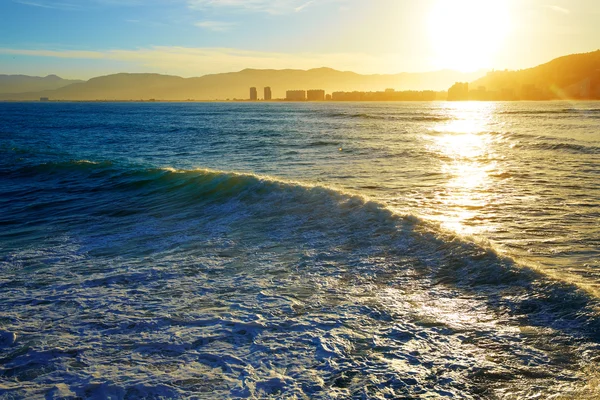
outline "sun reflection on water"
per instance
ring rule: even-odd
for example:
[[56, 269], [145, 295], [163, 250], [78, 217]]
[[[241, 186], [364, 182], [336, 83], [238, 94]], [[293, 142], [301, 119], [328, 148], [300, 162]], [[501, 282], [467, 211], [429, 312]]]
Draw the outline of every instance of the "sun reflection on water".
[[448, 122], [436, 125], [433, 129], [434, 134], [429, 150], [435, 153], [442, 160], [441, 171], [447, 178], [447, 183], [443, 191], [438, 193], [438, 200], [440, 207], [439, 214], [433, 217], [446, 228], [461, 234], [468, 235], [480, 234], [488, 230], [489, 226], [483, 223], [483, 210], [490, 205], [493, 199], [492, 180], [490, 176], [497, 168], [492, 146], [493, 138], [489, 133], [489, 125], [492, 120], [496, 105], [492, 103], [477, 104], [473, 103], [458, 103], [448, 105], [444, 111], [448, 118]]

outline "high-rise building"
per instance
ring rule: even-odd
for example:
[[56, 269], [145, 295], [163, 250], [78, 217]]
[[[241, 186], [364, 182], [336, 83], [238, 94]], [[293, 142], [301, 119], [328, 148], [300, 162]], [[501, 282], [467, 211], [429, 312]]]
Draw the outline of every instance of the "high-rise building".
[[325, 99], [325, 91], [323, 90], [308, 90], [307, 95], [307, 100], [310, 101], [324, 101]]
[[286, 93], [286, 100], [291, 101], [306, 101], [306, 91], [304, 90], [288, 90]]
[[269, 101], [272, 100], [272, 92], [270, 87], [265, 87], [264, 90], [264, 99], [265, 101]]
[[456, 82], [448, 91], [448, 101], [463, 101], [468, 100], [469, 96], [469, 84], [465, 82]]
[[257, 88], [255, 87], [251, 87], [250, 90], [250, 100], [253, 101], [257, 101], [258, 99]]

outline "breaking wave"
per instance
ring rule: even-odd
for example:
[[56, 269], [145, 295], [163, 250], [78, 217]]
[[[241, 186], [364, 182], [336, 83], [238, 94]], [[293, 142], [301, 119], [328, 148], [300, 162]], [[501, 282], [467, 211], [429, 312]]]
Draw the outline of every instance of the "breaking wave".
[[[188, 218], [192, 216], [219, 218], [225, 208], [252, 215], [253, 219], [272, 218], [278, 216], [295, 217], [297, 221], [311, 221], [299, 229], [313, 229], [318, 226], [326, 235], [330, 231], [338, 235], [338, 229], [351, 230], [353, 236], [364, 238], [365, 244], [382, 235], [388, 240], [391, 236], [412, 240], [413, 249], [425, 253], [442, 251], [431, 259], [454, 259], [464, 257], [465, 261], [459, 267], [468, 269], [461, 277], [454, 268], [451, 275], [462, 284], [484, 282], [509, 283], [513, 279], [517, 284], [523, 279], [542, 279], [537, 273], [517, 266], [514, 261], [497, 255], [491, 248], [483, 247], [443, 231], [434, 224], [409, 215], [398, 215], [382, 204], [363, 197], [332, 188], [258, 175], [205, 169], [181, 170], [168, 167], [156, 168], [124, 167], [108, 161], [74, 160], [25, 166], [14, 170], [9, 177], [20, 182], [27, 178], [48, 182], [69, 183], [69, 192], [85, 195], [71, 199], [73, 204], [86, 200], [90, 192], [102, 206], [97, 209], [90, 208], [90, 212], [121, 213], [126, 206], [131, 206], [129, 215], [138, 214], [145, 215], [164, 209], [174, 215], [181, 214]], [[485, 268], [478, 262], [473, 265], [471, 259], [485, 259]], [[40, 213], [46, 212], [43, 202], [35, 208]], [[446, 271], [442, 262], [438, 264], [435, 272]], [[323, 142], [314, 145], [328, 145], [336, 143]], [[48, 208], [53, 209], [53, 203], [48, 203]], [[64, 212], [69, 213], [68, 207], [64, 207]], [[12, 195], [9, 189], [5, 194]]]
[[447, 116], [443, 116], [428, 114], [423, 114], [421, 115], [413, 113], [409, 114], [382, 114], [354, 113], [332, 112], [328, 112], [325, 116], [329, 118], [355, 119], [376, 120], [419, 122], [443, 122], [453, 120], [454, 118]]
[[539, 110], [519, 110], [503, 111], [498, 114], [511, 115], [566, 115], [573, 114], [577, 115], [586, 114], [595, 114], [600, 113], [600, 109], [578, 108], [565, 108], [561, 109]]
[[[0, 291], [5, 297], [2, 320], [0, 390], [10, 396], [37, 396], [50, 393], [58, 397], [183, 397], [195, 394], [204, 397], [407, 397], [429, 396], [476, 399], [497, 389], [499, 393], [518, 382], [516, 397], [533, 395], [539, 386], [552, 386], [560, 393], [578, 390], [585, 375], [576, 365], [595, 363], [600, 334], [597, 299], [568, 283], [555, 280], [499, 255], [490, 248], [448, 233], [414, 216], [396, 214], [382, 204], [340, 190], [257, 175], [201, 169], [146, 168], [106, 161], [77, 160], [13, 166], [3, 172], [3, 197], [12, 199], [0, 221], [7, 228], [0, 236], [8, 245], [0, 254]], [[34, 248], [17, 245], [36, 234], [41, 244]], [[8, 223], [26, 216], [33, 231]], [[39, 321], [52, 321], [40, 334]], [[550, 337], [557, 349], [544, 348]], [[27, 291], [12, 290], [26, 284]]]

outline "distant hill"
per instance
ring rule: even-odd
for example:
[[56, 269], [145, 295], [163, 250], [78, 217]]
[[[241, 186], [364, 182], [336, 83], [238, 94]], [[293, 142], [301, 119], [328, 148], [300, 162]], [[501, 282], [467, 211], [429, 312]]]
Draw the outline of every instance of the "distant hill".
[[[425, 90], [446, 91], [454, 82], [470, 82], [471, 92], [463, 96], [463, 99], [488, 100], [507, 100], [516, 99], [535, 100], [569, 98], [578, 99], [600, 99], [600, 50], [591, 53], [568, 55], [536, 67], [517, 71], [492, 71], [483, 76], [484, 72], [466, 73], [446, 70], [426, 73], [404, 73], [389, 75], [365, 75], [326, 68], [303, 70], [268, 70], [246, 69], [238, 72], [207, 75], [195, 78], [185, 78], [174, 76], [154, 74], [134, 74], [124, 73], [98, 77], [85, 82], [79, 81], [68, 81], [52, 75], [45, 78], [18, 76], [0, 76], [0, 100], [37, 100], [41, 97], [48, 97], [53, 100], [207, 100], [248, 99], [250, 87], [258, 87], [259, 97], [262, 97], [262, 88], [268, 86], [272, 88], [274, 98], [284, 98], [286, 90], [303, 89], [322, 89], [329, 93], [337, 91], [381, 91], [388, 88], [399, 90]], [[50, 87], [39, 89], [42, 82]]]
[[301, 89], [322, 89], [329, 93], [336, 91], [351, 91], [355, 90], [366, 91], [393, 88], [397, 90], [445, 90], [454, 82], [460, 80], [474, 80], [485, 72], [465, 73], [453, 71], [441, 71], [425, 73], [404, 73], [392, 75], [363, 75], [352, 72], [343, 72], [328, 68], [319, 68], [308, 70], [266, 70], [246, 69], [239, 72], [215, 74], [194, 78], [184, 78], [173, 76], [154, 74], [129, 74], [123, 73], [93, 78], [86, 82], [75, 83], [58, 89], [15, 94], [0, 94], [0, 100], [35, 100], [45, 96], [55, 100], [138, 100], [142, 99], [183, 100], [247, 99], [249, 95], [249, 88], [253, 86], [258, 88], [260, 97], [262, 97], [262, 87], [271, 86], [274, 98], [284, 98], [286, 90]]
[[74, 83], [84, 82], [80, 80], [70, 80], [61, 78], [55, 75], [49, 75], [45, 77], [38, 77], [22, 75], [0, 75], [0, 93], [24, 93], [58, 89]]
[[474, 89], [481, 87], [485, 87], [487, 91], [501, 91], [513, 93], [516, 98], [527, 99], [558, 99], [562, 98], [581, 99], [600, 99], [600, 50], [594, 52], [564, 56], [533, 68], [514, 71], [493, 71], [471, 83], [469, 88]]

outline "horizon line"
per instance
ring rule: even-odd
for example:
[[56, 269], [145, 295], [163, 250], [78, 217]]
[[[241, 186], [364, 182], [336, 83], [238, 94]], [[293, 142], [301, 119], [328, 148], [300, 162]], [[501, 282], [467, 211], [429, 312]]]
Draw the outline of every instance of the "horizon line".
[[66, 80], [88, 81], [92, 79], [118, 75], [153, 75], [175, 77], [186, 79], [191, 79], [200, 78], [208, 76], [240, 73], [246, 71], [273, 71], [277, 72], [288, 71], [296, 71], [307, 72], [324, 69], [342, 73], [351, 73], [363, 76], [390, 76], [406, 74], [409, 75], [418, 75], [440, 73], [454, 73], [464, 75], [471, 75], [479, 73], [485, 73], [493, 71], [519, 71], [519, 70], [487, 68], [482, 68], [472, 71], [464, 71], [448, 68], [418, 72], [412, 71], [407, 71], [392, 73], [362, 73], [350, 70], [344, 70], [324, 66], [305, 69], [297, 68], [283, 68], [279, 69], [271, 68], [244, 68], [239, 70], [209, 73], [201, 75], [186, 76], [159, 72], [135, 72], [125, 71], [96, 75], [86, 79], [62, 76], [55, 73], [49, 73], [45, 76], [41, 75], [30, 75], [22, 73], [0, 73], [0, 76], [21, 76], [33, 78], [42, 78], [55, 77]]

